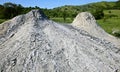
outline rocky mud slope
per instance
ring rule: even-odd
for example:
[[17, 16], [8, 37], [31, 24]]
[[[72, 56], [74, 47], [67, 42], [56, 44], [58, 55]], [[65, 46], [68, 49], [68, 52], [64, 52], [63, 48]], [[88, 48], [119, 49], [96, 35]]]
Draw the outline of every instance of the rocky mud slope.
[[47, 18], [44, 14], [44, 13], [39, 10], [33, 10], [28, 13], [23, 15], [18, 16], [10, 20], [5, 22], [2, 24], [0, 24], [0, 72], [120, 72], [120, 51], [119, 40], [116, 38], [108, 34], [102, 29], [98, 26], [94, 18], [91, 14], [86, 12], [78, 14], [78, 15], [75, 19], [72, 24], [68, 25], [65, 25], [59, 24], [48, 19]]

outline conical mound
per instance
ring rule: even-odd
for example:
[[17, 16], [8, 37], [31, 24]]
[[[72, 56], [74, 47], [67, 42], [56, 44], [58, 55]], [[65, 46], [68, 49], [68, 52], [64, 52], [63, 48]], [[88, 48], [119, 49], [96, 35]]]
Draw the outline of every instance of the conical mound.
[[18, 16], [0, 25], [0, 29], [2, 30], [0, 34], [0, 72], [119, 72], [120, 70], [120, 49], [115, 45], [111, 42], [107, 41], [108, 40], [98, 38], [79, 28], [77, 28], [71, 25], [61, 25], [50, 20], [48, 20], [46, 16], [39, 10], [32, 10], [32, 11], [26, 14]]
[[101, 37], [106, 36], [106, 34], [104, 30], [102, 29], [101, 28], [96, 22], [96, 21], [93, 15], [87, 12], [81, 12], [83, 13], [79, 13], [74, 20], [72, 24], [75, 26], [80, 28], [86, 31], [92, 35], [98, 37], [96, 36]]
[[94, 17], [91, 13], [87, 12], [82, 12], [78, 14], [74, 20], [72, 24], [74, 26], [81, 29], [86, 31], [87, 32], [91, 35], [99, 38], [108, 40], [108, 41], [112, 42], [118, 46], [120, 47], [120, 40], [119, 40], [116, 38], [110, 35], [103, 30], [97, 23]]

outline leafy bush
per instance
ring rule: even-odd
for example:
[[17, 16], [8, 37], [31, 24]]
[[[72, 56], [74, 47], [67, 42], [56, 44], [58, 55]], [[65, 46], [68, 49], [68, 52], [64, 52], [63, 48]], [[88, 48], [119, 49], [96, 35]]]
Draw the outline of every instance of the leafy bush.
[[100, 10], [95, 10], [91, 11], [91, 12], [95, 18], [95, 19], [99, 20], [97, 19], [102, 19], [104, 17], [104, 13], [102, 9], [98, 9]]

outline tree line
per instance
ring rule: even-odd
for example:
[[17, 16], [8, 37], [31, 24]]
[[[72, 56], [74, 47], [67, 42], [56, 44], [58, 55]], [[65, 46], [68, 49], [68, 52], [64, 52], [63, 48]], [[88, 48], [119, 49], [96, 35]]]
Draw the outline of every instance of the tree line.
[[16, 5], [18, 4], [9, 3], [5, 3], [2, 5], [0, 5], [0, 19], [9, 19], [13, 17], [22, 13], [22, 10], [23, 8], [20, 4]]

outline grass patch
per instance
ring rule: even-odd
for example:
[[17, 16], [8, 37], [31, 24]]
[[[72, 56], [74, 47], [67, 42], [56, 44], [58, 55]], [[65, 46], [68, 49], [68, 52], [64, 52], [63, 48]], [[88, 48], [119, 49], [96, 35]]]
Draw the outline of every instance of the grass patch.
[[[118, 17], [114, 17], [108, 18], [104, 21], [104, 19], [98, 20], [97, 21], [100, 26], [107, 32], [110, 34], [114, 35], [115, 37], [116, 35], [112, 34], [113, 31], [117, 30], [119, 32], [120, 31], [120, 10], [104, 10], [104, 14], [107, 15], [116, 15]], [[119, 36], [120, 38], [120, 36], [117, 35], [118, 38]], [[120, 34], [120, 33], [117, 33], [119, 34]]]
[[[104, 10], [104, 14], [106, 15], [110, 14], [117, 15], [119, 19], [120, 17], [120, 10]], [[110, 12], [112, 13], [109, 13]]]
[[64, 19], [62, 18], [52, 18], [50, 19], [56, 22], [63, 23], [70, 23], [72, 22], [72, 19], [70, 18], [66, 18], [65, 22], [64, 21]]
[[0, 19], [0, 24], [6, 21], [6, 19]]
[[120, 18], [110, 18], [105, 21], [103, 19], [99, 20], [97, 20], [98, 24], [107, 32], [110, 34], [113, 34], [111, 33], [115, 30], [120, 30], [120, 21], [119, 23], [120, 19]]

